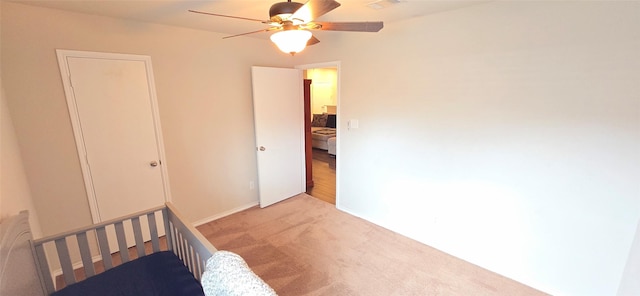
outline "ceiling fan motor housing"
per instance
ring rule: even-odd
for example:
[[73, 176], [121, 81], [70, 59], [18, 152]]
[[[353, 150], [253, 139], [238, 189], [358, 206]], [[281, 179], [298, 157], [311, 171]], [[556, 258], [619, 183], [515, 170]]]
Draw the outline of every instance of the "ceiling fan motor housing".
[[273, 18], [283, 14], [288, 14], [288, 15], [292, 14], [296, 11], [301, 7], [304, 5], [302, 3], [294, 2], [288, 1], [290, 2], [282, 2], [276, 3], [272, 5], [269, 11], [270, 18]]

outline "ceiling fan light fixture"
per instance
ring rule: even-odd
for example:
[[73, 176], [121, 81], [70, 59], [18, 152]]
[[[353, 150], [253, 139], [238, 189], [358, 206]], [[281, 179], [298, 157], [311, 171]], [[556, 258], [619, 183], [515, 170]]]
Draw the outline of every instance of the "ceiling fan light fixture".
[[302, 51], [306, 46], [308, 42], [312, 36], [312, 32], [305, 30], [285, 30], [274, 33], [270, 38], [276, 45], [280, 50], [286, 53], [293, 55]]

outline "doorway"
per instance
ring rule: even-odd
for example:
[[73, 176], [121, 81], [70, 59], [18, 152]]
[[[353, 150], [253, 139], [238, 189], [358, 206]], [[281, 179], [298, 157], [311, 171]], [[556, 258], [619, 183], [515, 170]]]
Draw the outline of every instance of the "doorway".
[[[339, 166], [339, 111], [339, 62], [325, 63], [299, 66], [296, 68], [303, 69], [303, 78], [311, 80], [311, 94], [309, 110], [310, 116], [307, 120], [312, 120], [312, 149], [310, 149], [313, 181], [312, 186], [307, 188], [307, 194], [335, 205], [338, 199], [338, 182], [337, 178]], [[317, 122], [314, 117], [327, 118], [326, 122]]]

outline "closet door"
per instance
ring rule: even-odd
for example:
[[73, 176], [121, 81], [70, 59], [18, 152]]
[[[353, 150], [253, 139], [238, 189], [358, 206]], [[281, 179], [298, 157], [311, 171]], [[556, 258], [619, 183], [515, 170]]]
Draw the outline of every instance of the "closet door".
[[[90, 205], [94, 222], [100, 222], [160, 205], [168, 200], [168, 182], [164, 166], [161, 136], [159, 127], [150, 57], [144, 56], [68, 51], [57, 51], [76, 139], [77, 146]], [[133, 239], [127, 238], [128, 245], [133, 245]]]

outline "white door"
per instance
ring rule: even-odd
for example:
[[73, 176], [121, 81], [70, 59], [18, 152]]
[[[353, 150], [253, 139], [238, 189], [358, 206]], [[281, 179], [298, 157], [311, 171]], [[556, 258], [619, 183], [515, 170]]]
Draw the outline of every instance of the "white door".
[[301, 193], [305, 191], [304, 138], [303, 89], [302, 70], [295, 69], [252, 67], [253, 98], [258, 167], [258, 182], [260, 206], [265, 207]]
[[[58, 56], [76, 139], [94, 222], [100, 222], [161, 205], [168, 199], [166, 172], [162, 163], [162, 149], [155, 103], [155, 89], [149, 57], [143, 56], [67, 51], [59, 50]], [[128, 246], [134, 243], [131, 235], [127, 235]], [[110, 246], [112, 252], [116, 251], [113, 244]], [[141, 221], [144, 227], [147, 221]]]

